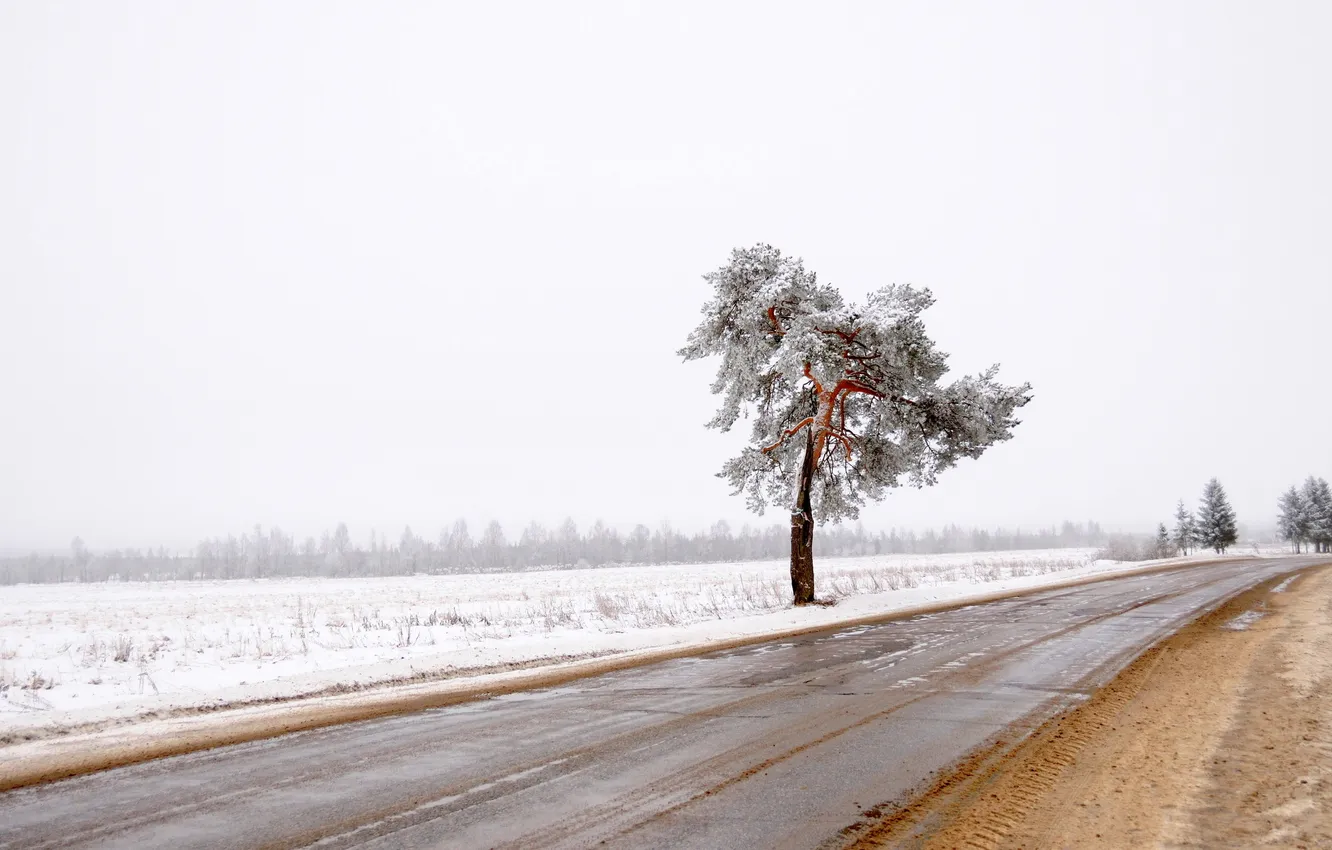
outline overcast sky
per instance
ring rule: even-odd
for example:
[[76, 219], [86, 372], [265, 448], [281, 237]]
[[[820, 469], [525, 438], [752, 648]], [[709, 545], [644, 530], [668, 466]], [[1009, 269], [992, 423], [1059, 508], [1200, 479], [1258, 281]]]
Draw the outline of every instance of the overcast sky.
[[1015, 439], [946, 474], [932, 491], [901, 490], [862, 514], [867, 527], [1047, 524], [1068, 518], [1146, 529], [1219, 475], [1244, 522], [1271, 523], [1279, 491], [1312, 472], [1331, 477], [1328, 314], [1332, 304], [1332, 3], [782, 3], [36, 2], [0, 0], [0, 547], [63, 547], [77, 533], [92, 546], [191, 546], [198, 538], [275, 524], [304, 538], [345, 519], [356, 537], [498, 518], [512, 534], [527, 520], [702, 525], [753, 520], [714, 474], [746, 435], [710, 432], [712, 363], [683, 365], [676, 355], [708, 292], [700, 276], [725, 262], [732, 247], [771, 242], [856, 298], [888, 282], [932, 287], [928, 326], [960, 376], [999, 361], [1002, 380], [1035, 385]]

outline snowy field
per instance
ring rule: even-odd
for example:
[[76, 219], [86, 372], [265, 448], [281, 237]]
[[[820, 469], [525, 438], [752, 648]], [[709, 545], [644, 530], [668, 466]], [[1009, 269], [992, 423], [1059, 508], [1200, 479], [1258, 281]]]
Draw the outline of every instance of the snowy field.
[[430, 680], [527, 665], [709, 641], [822, 624], [1012, 588], [1033, 587], [1078, 576], [1142, 565], [1092, 561], [1092, 549], [1065, 549], [998, 553], [822, 559], [817, 564], [819, 598], [838, 601], [833, 607], [792, 608], [786, 562], [609, 568], [483, 575], [153, 583], [24, 585], [0, 589], [0, 737], [11, 739], [24, 728], [84, 723], [180, 708], [218, 706], [357, 689], [380, 683]]

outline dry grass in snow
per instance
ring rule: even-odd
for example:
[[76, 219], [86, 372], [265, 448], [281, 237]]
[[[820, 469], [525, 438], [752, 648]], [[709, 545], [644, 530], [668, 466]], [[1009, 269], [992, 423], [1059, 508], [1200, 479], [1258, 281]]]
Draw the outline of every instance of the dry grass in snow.
[[[302, 578], [249, 581], [16, 586], [4, 589], [0, 619], [0, 728], [28, 725], [55, 714], [119, 713], [295, 694], [341, 684], [365, 684], [436, 671], [638, 649], [772, 628], [771, 617], [801, 624], [803, 612], [793, 610], [786, 563], [766, 562], [546, 571], [510, 574], [337, 579]], [[818, 564], [818, 596], [831, 600], [856, 599], [856, 615], [972, 592], [977, 585], [1015, 581], [1090, 567], [1092, 550], [1077, 549], [934, 556], [878, 556], [821, 560]]]

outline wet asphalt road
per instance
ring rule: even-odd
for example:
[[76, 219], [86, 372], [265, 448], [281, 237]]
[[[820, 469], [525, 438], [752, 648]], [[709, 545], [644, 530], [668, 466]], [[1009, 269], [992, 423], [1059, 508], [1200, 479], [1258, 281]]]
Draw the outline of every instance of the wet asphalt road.
[[823, 633], [613, 673], [555, 688], [193, 754], [0, 795], [0, 848], [238, 848], [269, 847], [460, 848], [513, 847], [807, 848], [838, 846], [838, 833], [874, 804], [902, 800], [932, 774], [1008, 728], [1029, 728], [1079, 700], [1153, 642], [1220, 600], [1258, 582], [1318, 561], [1286, 558], [1210, 564], [1160, 574], [1112, 580], [876, 625]]

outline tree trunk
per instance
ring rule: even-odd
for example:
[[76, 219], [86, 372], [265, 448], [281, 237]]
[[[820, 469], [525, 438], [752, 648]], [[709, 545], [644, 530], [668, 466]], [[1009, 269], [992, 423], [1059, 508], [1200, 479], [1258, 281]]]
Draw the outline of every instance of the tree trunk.
[[790, 567], [794, 605], [811, 604], [814, 600], [814, 578], [812, 548], [814, 521], [812, 516], [811, 495], [814, 462], [812, 429], [806, 429], [807, 438], [796, 497], [791, 516], [791, 563]]

